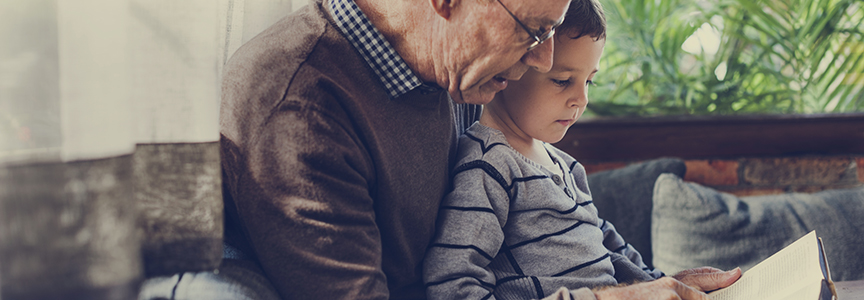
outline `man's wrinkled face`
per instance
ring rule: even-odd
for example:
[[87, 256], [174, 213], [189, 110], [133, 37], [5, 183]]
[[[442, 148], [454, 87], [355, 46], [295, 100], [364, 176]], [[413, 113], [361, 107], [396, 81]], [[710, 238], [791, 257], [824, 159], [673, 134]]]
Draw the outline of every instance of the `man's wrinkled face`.
[[530, 68], [534, 68], [541, 72], [545, 72], [551, 69], [554, 39], [549, 39], [529, 52], [528, 48], [535, 40], [514, 18], [518, 18], [526, 27], [537, 35], [547, 32], [562, 21], [571, 0], [502, 0], [498, 1], [480, 0], [464, 0], [469, 7], [464, 8], [460, 15], [454, 17], [454, 24], [465, 24], [455, 27], [462, 28], [448, 33], [450, 53], [445, 54], [445, 67], [448, 71], [447, 78], [449, 84], [447, 88], [454, 100], [459, 103], [485, 104], [492, 100], [495, 94], [507, 87], [509, 80], [517, 80]]

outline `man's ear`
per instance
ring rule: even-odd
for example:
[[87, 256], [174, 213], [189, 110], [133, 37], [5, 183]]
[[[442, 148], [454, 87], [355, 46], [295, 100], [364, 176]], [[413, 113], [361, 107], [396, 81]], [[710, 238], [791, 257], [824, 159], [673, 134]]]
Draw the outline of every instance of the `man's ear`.
[[446, 19], [449, 19], [452, 11], [459, 3], [462, 0], [430, 0], [433, 7], [437, 14]]

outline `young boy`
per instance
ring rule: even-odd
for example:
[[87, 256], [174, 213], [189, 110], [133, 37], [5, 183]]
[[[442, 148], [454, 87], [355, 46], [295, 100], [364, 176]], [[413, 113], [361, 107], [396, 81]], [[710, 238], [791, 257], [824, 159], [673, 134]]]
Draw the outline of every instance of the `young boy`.
[[564, 21], [555, 34], [553, 67], [548, 74], [530, 70], [518, 81], [513, 82], [485, 107], [479, 121], [471, 126], [459, 140], [459, 159], [453, 174], [454, 189], [443, 202], [439, 217], [437, 236], [427, 252], [424, 270], [428, 298], [433, 299], [526, 299], [544, 298], [564, 286], [577, 298], [595, 299], [591, 288], [627, 282], [652, 280], [663, 276], [661, 272], [647, 268], [638, 252], [624, 241], [611, 224], [599, 218], [588, 188], [584, 167], [569, 155], [550, 145], [561, 140], [569, 127], [582, 115], [588, 102], [587, 89], [596, 73], [605, 42], [605, 17], [597, 0], [573, 0]]

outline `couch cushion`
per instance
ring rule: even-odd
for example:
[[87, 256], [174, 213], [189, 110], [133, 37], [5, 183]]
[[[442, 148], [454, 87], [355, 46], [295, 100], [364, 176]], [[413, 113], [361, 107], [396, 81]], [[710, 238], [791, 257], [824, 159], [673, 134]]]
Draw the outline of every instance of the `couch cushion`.
[[738, 197], [690, 182], [685, 182], [678, 176], [671, 174], [663, 174], [657, 180], [654, 191], [654, 202], [652, 218], [653, 265], [670, 275], [682, 270], [702, 266], [711, 266], [723, 269], [731, 269], [739, 266], [746, 270], [812, 230], [823, 239], [833, 279], [839, 281], [864, 279], [864, 188], [825, 191], [811, 194], [795, 193], [777, 195]]
[[213, 271], [220, 265], [223, 253], [223, 204], [222, 199], [219, 142], [197, 143], [139, 144], [134, 155], [133, 165], [136, 203], [139, 210], [139, 225], [142, 236], [141, 246], [145, 275], [148, 277], [186, 272], [205, 271]]
[[133, 196], [132, 156], [124, 155], [117, 157], [69, 162], [36, 163], [10, 166], [0, 166], [0, 278], [0, 288], [4, 300], [15, 299], [133, 299], [139, 284], [142, 271], [140, 260], [140, 239], [137, 233], [136, 220], [137, 213]]
[[588, 180], [594, 203], [598, 210], [600, 217], [613, 223], [623, 238], [642, 254], [643, 260], [650, 268], [652, 264], [650, 228], [653, 187], [657, 177], [663, 173], [671, 173], [683, 176], [686, 171], [686, 167], [683, 160], [675, 158], [662, 158], [629, 165], [622, 168], [594, 173], [588, 176]]
[[224, 259], [216, 272], [209, 271], [199, 272], [187, 272], [173, 275], [148, 278], [141, 286], [137, 300], [163, 300], [167, 299], [180, 300], [275, 300], [281, 299], [272, 284], [263, 273], [258, 265], [254, 262], [246, 260]]

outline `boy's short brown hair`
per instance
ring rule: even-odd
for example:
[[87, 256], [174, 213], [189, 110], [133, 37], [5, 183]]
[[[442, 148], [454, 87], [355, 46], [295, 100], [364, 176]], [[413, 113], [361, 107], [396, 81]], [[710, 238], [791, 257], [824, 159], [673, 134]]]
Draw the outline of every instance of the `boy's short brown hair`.
[[589, 36], [595, 39], [595, 41], [606, 38], [606, 19], [601, 4], [596, 0], [573, 0], [565, 16], [564, 22], [556, 29], [556, 35], [560, 35], [569, 37], [573, 39], [577, 39], [583, 36]]

